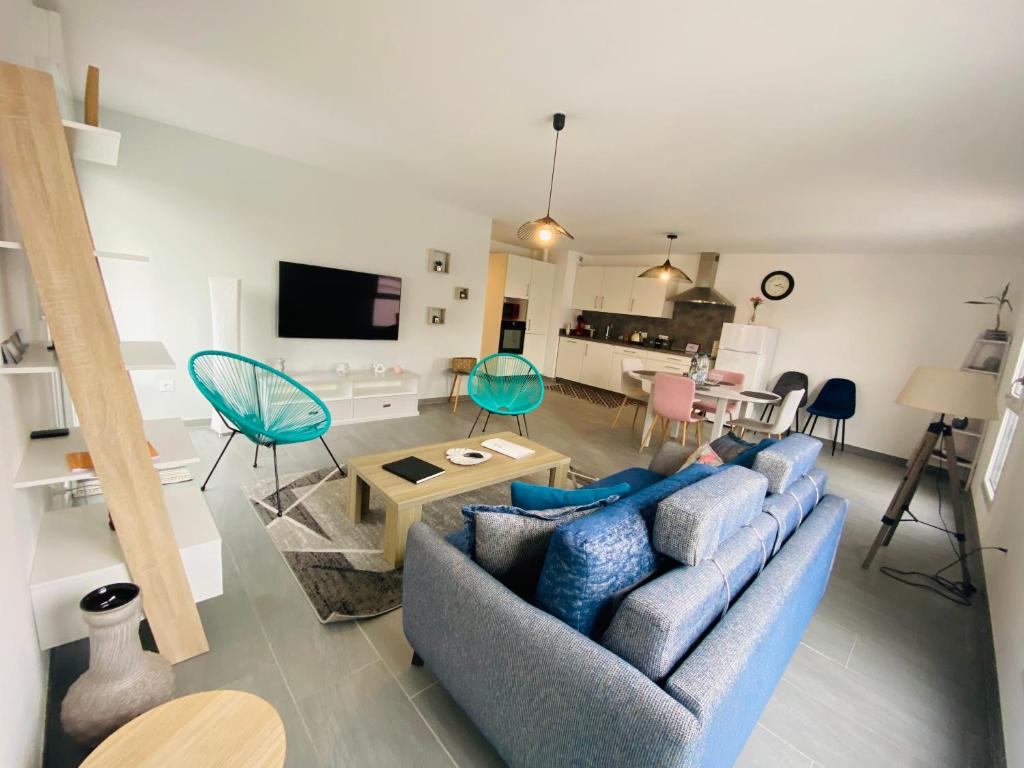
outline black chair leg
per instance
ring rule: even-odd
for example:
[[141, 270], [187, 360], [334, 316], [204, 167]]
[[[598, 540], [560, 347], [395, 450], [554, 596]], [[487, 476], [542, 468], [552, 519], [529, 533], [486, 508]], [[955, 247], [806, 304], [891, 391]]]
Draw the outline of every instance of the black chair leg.
[[253, 468], [257, 468], [258, 455], [259, 443], [256, 443], [255, 446]]
[[840, 421], [842, 420], [836, 419], [835, 424], [834, 434], [832, 444], [832, 449], [831, 454], [834, 456], [836, 449], [839, 435]]
[[330, 456], [333, 462], [338, 470], [340, 475], [344, 476], [344, 472], [337, 461], [334, 455], [327, 444], [322, 435], [320, 439], [325, 448]]
[[522, 417], [523, 425], [525, 429], [525, 435], [528, 439], [529, 438], [529, 434], [528, 425], [526, 417], [526, 414], [523, 414]]
[[774, 410], [774, 405], [770, 403], [763, 406], [761, 415], [759, 419], [766, 422]]
[[275, 501], [277, 509], [277, 517], [280, 518], [283, 514], [280, 497], [280, 490], [278, 468], [276, 449], [276, 443], [271, 443], [274, 464], [275, 484]]
[[[795, 430], [797, 432], [801, 432], [800, 422], [799, 417], [799, 411], [798, 409], [794, 416]], [[790, 435], [793, 431], [792, 427], [789, 431]]]
[[201, 486], [201, 490], [205, 491], [206, 486], [231, 442], [233, 438], [239, 432], [232, 430], [230, 435], [222, 450], [206, 478]]
[[488, 411], [487, 412], [487, 416], [485, 417], [485, 421], [483, 425], [482, 430], [485, 433], [489, 422], [489, 418], [492, 412]]
[[523, 436], [523, 430], [522, 425], [520, 421], [520, 416], [517, 414], [516, 416], [517, 426], [520, 436]]
[[483, 413], [484, 409], [481, 407], [474, 421], [469, 434], [467, 437], [471, 437], [479, 420], [480, 415]]
[[845, 433], [846, 419], [843, 419], [841, 423], [842, 423], [841, 441], [841, 451], [845, 453]]
[[808, 436], [812, 436], [818, 420], [818, 415], [814, 415], [809, 417], [805, 423], [805, 429]]
[[414, 650], [411, 662], [413, 666], [421, 667], [424, 665], [424, 661], [420, 655]]

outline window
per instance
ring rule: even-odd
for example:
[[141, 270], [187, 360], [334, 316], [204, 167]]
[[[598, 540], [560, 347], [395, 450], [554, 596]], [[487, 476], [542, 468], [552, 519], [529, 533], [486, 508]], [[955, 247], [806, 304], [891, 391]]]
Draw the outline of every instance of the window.
[[983, 485], [989, 501], [994, 499], [1020, 417], [1024, 403], [1024, 346], [1021, 347], [1013, 372], [1012, 382], [1006, 396], [1006, 408], [1003, 414], [999, 429], [985, 474]]

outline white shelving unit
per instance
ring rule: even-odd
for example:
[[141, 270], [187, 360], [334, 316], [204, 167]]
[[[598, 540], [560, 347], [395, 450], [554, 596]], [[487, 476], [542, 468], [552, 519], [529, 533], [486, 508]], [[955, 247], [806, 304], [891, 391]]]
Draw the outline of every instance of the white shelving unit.
[[62, 120], [66, 138], [72, 155], [75, 159], [88, 161], [116, 167], [118, 161], [121, 136], [119, 132], [70, 120]]
[[[161, 341], [128, 341], [120, 343], [122, 354], [128, 371], [161, 370], [175, 368], [175, 363]], [[19, 374], [59, 373], [59, 364], [55, 351], [46, 349], [46, 342], [31, 342], [21, 362], [17, 364], [0, 363], [0, 375]]]
[[[999, 377], [1002, 373], [1006, 360], [1010, 344], [1010, 337], [1003, 339], [988, 339], [983, 331], [975, 340], [960, 369], [982, 375]], [[973, 478], [976, 457], [986, 432], [988, 422], [971, 418], [965, 428], [953, 428], [957, 467], [967, 470], [963, 483], [968, 486]], [[931, 463], [940, 467], [945, 467], [945, 453], [938, 447], [931, 456]]]
[[[18, 489], [59, 484], [66, 482], [96, 479], [93, 471], [72, 472], [67, 466], [66, 454], [88, 450], [79, 427], [72, 427], [67, 437], [29, 440], [20, 466], [14, 478], [14, 487]], [[159, 470], [199, 463], [199, 457], [181, 419], [170, 418], [144, 421], [145, 436], [159, 454], [154, 460], [154, 467]]]
[[[77, 606], [79, 599], [93, 589], [111, 583], [131, 580], [116, 535], [107, 525], [108, 510], [104, 502], [51, 510], [43, 513], [30, 580], [30, 589], [40, 649], [44, 650], [85, 637], [88, 633]], [[192, 483], [164, 487], [165, 503], [194, 599], [199, 602], [222, 594], [221, 537], [198, 486]]]
[[[141, 255], [97, 250], [93, 252], [97, 258], [138, 262], [149, 262], [149, 257]], [[9, 250], [20, 251], [23, 247], [21, 243], [13, 241], [8, 241], [0, 240], [0, 250]]]

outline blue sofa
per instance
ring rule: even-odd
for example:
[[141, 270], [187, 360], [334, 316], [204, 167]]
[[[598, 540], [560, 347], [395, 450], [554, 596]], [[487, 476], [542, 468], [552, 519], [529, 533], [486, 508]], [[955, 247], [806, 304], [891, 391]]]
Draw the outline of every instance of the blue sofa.
[[[405, 634], [420, 657], [510, 766], [667, 766], [721, 768], [733, 765], [794, 651], [826, 587], [847, 508], [846, 500], [825, 493], [826, 473], [814, 467], [821, 443], [800, 434], [772, 444], [767, 441], [743, 459], [715, 470], [696, 467], [668, 476], [648, 470], [628, 470], [643, 488], [586, 517], [558, 527], [550, 543], [537, 594], [532, 600], [519, 597], [450, 542], [421, 522], [410, 528], [404, 574], [403, 618]], [[645, 543], [627, 548], [632, 562], [653, 556], [654, 571], [622, 591], [607, 599], [607, 589], [595, 610], [577, 611], [582, 599], [567, 602], [544, 581], [573, 559], [558, 554], [569, 546], [604, 547], [596, 530], [638, 520], [646, 526]]]

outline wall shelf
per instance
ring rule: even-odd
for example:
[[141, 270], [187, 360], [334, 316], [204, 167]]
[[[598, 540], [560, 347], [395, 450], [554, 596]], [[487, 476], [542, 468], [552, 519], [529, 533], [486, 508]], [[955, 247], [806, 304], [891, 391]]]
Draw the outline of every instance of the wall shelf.
[[[91, 471], [72, 472], [67, 468], [66, 453], [88, 450], [79, 427], [72, 427], [67, 437], [29, 440], [20, 466], [14, 478], [14, 487], [19, 489], [93, 479], [97, 476]], [[163, 469], [199, 463], [199, 456], [193, 445], [182, 420], [176, 418], [144, 420], [144, 430], [147, 439], [160, 454], [153, 462], [156, 469]]]
[[[95, 250], [94, 255], [98, 258], [139, 262], [149, 262], [149, 257], [141, 255], [108, 251]], [[22, 250], [22, 244], [14, 241], [4, 241], [0, 240], [0, 249], [7, 250]]]
[[[157, 370], [174, 369], [176, 365], [161, 341], [121, 341], [122, 356], [129, 371]], [[0, 375], [21, 374], [55, 373], [60, 370], [54, 350], [47, 350], [45, 342], [30, 342], [21, 363], [16, 364], [0, 363]]]
[[62, 123], [71, 154], [76, 159], [112, 166], [117, 166], [121, 133], [112, 130], [64, 119]]
[[[105, 584], [131, 580], [116, 534], [107, 525], [108, 510], [104, 502], [47, 511], [42, 516], [30, 580], [30, 588], [40, 648], [44, 650], [88, 636], [87, 628], [80, 616], [77, 603], [85, 593]], [[201, 492], [195, 482], [164, 487], [164, 499], [168, 515], [195, 601], [199, 602], [222, 594], [221, 538]]]

